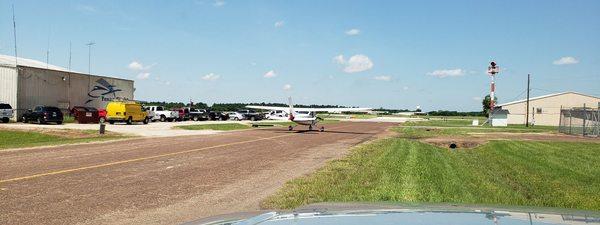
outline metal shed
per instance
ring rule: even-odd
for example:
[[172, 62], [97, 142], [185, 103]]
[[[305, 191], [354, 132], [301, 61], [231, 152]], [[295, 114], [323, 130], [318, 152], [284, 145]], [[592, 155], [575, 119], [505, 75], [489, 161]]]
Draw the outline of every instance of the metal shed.
[[41, 62], [33, 60], [18, 58], [19, 65], [15, 66], [15, 59], [11, 56], [0, 55], [0, 101], [8, 103], [16, 110], [14, 119], [19, 118], [23, 112], [38, 105], [44, 105], [55, 106], [67, 113], [70, 108], [74, 106], [87, 106], [97, 108], [104, 108], [108, 102], [116, 98], [123, 99], [134, 99], [134, 81], [126, 79], [104, 76], [90, 75], [72, 71], [57, 66], [47, 65]]

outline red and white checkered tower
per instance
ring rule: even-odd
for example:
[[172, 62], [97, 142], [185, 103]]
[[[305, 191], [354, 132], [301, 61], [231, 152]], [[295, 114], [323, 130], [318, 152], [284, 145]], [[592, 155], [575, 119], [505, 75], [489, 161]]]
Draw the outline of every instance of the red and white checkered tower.
[[488, 71], [487, 71], [491, 78], [490, 100], [490, 115], [492, 110], [493, 111], [495, 104], [494, 96], [495, 90], [495, 75], [499, 73], [500, 68], [497, 65], [495, 61], [492, 61], [488, 67]]

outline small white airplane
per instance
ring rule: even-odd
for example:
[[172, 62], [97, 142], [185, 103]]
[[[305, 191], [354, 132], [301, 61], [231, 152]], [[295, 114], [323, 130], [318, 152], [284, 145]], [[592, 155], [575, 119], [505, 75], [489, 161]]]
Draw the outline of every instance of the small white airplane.
[[[318, 122], [321, 118], [317, 117], [316, 113], [319, 112], [337, 113], [346, 112], [364, 112], [372, 110], [372, 108], [294, 108], [290, 96], [289, 101], [289, 108], [283, 107], [262, 106], [250, 105], [246, 106], [246, 108], [268, 110], [269, 110], [276, 116], [271, 116], [270, 119], [291, 121], [299, 125], [303, 125], [308, 126], [308, 130], [311, 131], [316, 127]], [[319, 130], [319, 131], [323, 132], [325, 129], [322, 125]], [[289, 126], [288, 130], [293, 130], [294, 126]], [[281, 112], [286, 115], [284, 117]]]

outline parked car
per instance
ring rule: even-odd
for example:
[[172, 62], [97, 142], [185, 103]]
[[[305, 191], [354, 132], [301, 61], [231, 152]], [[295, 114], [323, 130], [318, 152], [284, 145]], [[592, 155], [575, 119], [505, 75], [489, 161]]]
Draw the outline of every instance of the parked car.
[[70, 113], [78, 123], [96, 123], [100, 122], [99, 112], [96, 108], [83, 106], [76, 106], [72, 108], [71, 107]]
[[8, 123], [11, 117], [12, 118], [13, 116], [13, 110], [10, 104], [2, 103], [0, 103], [0, 118], [3, 123]]
[[139, 103], [132, 101], [113, 101], [108, 103], [106, 108], [107, 114], [106, 118], [110, 124], [114, 124], [116, 122], [126, 122], [127, 124], [131, 124], [134, 122], [142, 122], [146, 125], [150, 119], [147, 112], [145, 110]]
[[188, 108], [190, 120], [191, 119], [195, 121], [202, 120], [206, 120], [209, 118], [208, 115], [207, 111], [203, 109], [197, 109], [189, 107], [186, 107], [187, 110]]
[[272, 110], [274, 111], [269, 111], [269, 112], [265, 114], [265, 118], [268, 119], [275, 120], [279, 120], [283, 119], [288, 118], [288, 114], [286, 111], [282, 110]]
[[235, 120], [237, 121], [242, 120], [244, 119], [244, 115], [238, 112], [230, 112], [228, 113], [227, 113], [230, 120]]
[[154, 116], [150, 119], [153, 121], [157, 121], [158, 120], [162, 122], [168, 121], [169, 122], [175, 121], [179, 116], [179, 112], [165, 109], [163, 106], [147, 106], [144, 108], [148, 111], [150, 111], [154, 112]]
[[185, 108], [173, 108], [172, 111], [177, 111], [178, 113], [178, 119], [177, 117], [176, 121], [186, 121], [190, 119], [189, 116], [189, 110]]
[[238, 110], [237, 112], [243, 115], [243, 119], [254, 121], [258, 120], [262, 120], [263, 119], [263, 115], [260, 113], [255, 112], [257, 111], [251, 110], [243, 109], [245, 110]]
[[210, 111], [208, 114], [209, 121], [210, 120], [227, 120], [229, 119], [229, 115], [226, 113], [215, 111]]
[[44, 124], [49, 122], [53, 122], [57, 124], [62, 124], [64, 119], [63, 114], [59, 108], [51, 106], [37, 106], [33, 109], [28, 109], [21, 117], [22, 122], [27, 123], [31, 121], [36, 122], [40, 124]]

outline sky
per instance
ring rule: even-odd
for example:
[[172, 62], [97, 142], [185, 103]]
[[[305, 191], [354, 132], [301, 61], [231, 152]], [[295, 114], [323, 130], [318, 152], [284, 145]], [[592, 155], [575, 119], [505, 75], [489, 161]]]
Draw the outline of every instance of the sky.
[[91, 49], [91, 73], [135, 80], [135, 99], [150, 101], [241, 102], [285, 102], [290, 95], [296, 103], [413, 109], [419, 105], [425, 111], [438, 110], [481, 111], [481, 98], [489, 93], [490, 79], [486, 72], [490, 61], [495, 60], [502, 70], [496, 77], [496, 94], [500, 103], [525, 98], [527, 73], [531, 74], [531, 95], [535, 96], [564, 91], [573, 91], [600, 96], [600, 71], [593, 66], [600, 63], [600, 1], [569, 0], [505, 1], [365, 1], [337, 0], [270, 1], [256, 0], [122, 1], [23, 1], [1, 0], [0, 8], [0, 54], [14, 55], [12, 4], [15, 8], [17, 31], [17, 45], [19, 57], [45, 61], [49, 49], [49, 63], [67, 68], [71, 42], [72, 70], [88, 73], [88, 43], [95, 43]]

